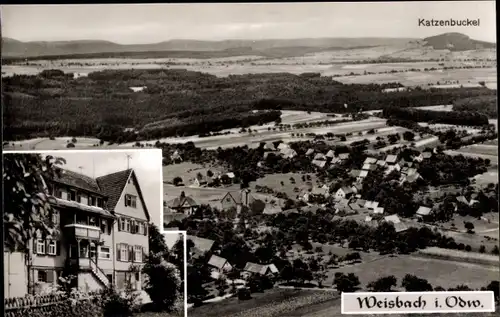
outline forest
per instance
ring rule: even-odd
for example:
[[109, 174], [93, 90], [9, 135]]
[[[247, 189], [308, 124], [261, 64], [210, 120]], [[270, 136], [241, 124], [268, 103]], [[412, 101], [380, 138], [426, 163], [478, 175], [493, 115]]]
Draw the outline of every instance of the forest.
[[[388, 107], [401, 108], [453, 103], [456, 100], [469, 97], [495, 95], [488, 88], [418, 89], [384, 94], [381, 90], [400, 84], [343, 84], [317, 74], [294, 75], [286, 73], [233, 75], [221, 78], [205, 73], [183, 70], [156, 69], [152, 70], [107, 70], [90, 73], [87, 77], [74, 78], [58, 70], [45, 71], [37, 75], [18, 75], [2, 78], [3, 91], [2, 100], [4, 107], [4, 140], [17, 140], [38, 137], [77, 136], [98, 137], [105, 141], [120, 142], [144, 140], [165, 137], [204, 134], [225, 129], [273, 122], [280, 116], [279, 110], [299, 110], [343, 113], [364, 110], [384, 109]], [[133, 92], [130, 87], [146, 87], [143, 91]]]
[[418, 109], [405, 109], [393, 107], [388, 107], [383, 110], [383, 116], [389, 119], [394, 119], [407, 120], [417, 122], [439, 123], [455, 125], [476, 126], [484, 126], [489, 124], [488, 118], [485, 114], [475, 111], [438, 111]]
[[498, 118], [497, 99], [496, 95], [487, 95], [471, 98], [470, 97], [462, 99], [457, 100], [453, 105], [453, 111], [477, 111], [486, 114], [490, 118]]

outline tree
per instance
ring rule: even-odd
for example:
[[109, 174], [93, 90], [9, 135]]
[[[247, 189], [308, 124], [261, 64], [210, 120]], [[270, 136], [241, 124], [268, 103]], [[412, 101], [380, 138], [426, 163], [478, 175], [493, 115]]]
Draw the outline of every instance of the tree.
[[162, 311], [166, 310], [171, 311], [181, 290], [181, 275], [177, 266], [168, 262], [171, 257], [163, 236], [155, 225], [149, 223], [149, 253], [145, 260], [145, 264], [141, 271], [147, 276], [144, 289], [152, 300], [155, 310]]
[[465, 222], [464, 225], [465, 229], [467, 229], [467, 233], [471, 233], [470, 234], [474, 233], [474, 227], [473, 223], [469, 222]]
[[415, 134], [413, 132], [409, 131], [405, 131], [403, 134], [403, 139], [407, 141], [411, 141], [410, 142], [414, 141]]
[[354, 292], [360, 284], [359, 279], [355, 274], [351, 273], [350, 273], [346, 275], [344, 273], [336, 272], [335, 275], [334, 281], [333, 283], [336, 287], [339, 292]]
[[173, 179], [173, 184], [176, 186], [178, 186], [182, 184], [183, 182], [182, 178], [178, 176]]
[[75, 147], [74, 143], [69, 143], [65, 146], [68, 148], [74, 148]]
[[18, 251], [23, 252], [27, 252], [29, 247], [29, 242], [37, 234], [44, 236], [51, 235], [56, 236], [60, 233], [56, 230], [55, 222], [53, 217], [54, 213], [50, 203], [50, 194], [45, 185], [45, 181], [52, 179], [60, 172], [56, 165], [61, 165], [66, 163], [65, 159], [48, 156], [44, 158], [38, 154], [7, 154], [3, 156], [4, 161], [3, 172], [4, 190], [5, 196], [3, 213], [4, 217], [4, 245], [6, 249], [11, 252]]
[[416, 276], [409, 274], [408, 274], [403, 278], [401, 286], [404, 287], [407, 292], [415, 292], [428, 291], [432, 291], [433, 289], [431, 285], [427, 280], [419, 278]]
[[481, 253], [485, 253], [486, 249], [484, 245], [481, 245], [479, 249], [480, 254]]
[[489, 291], [493, 291], [494, 293], [494, 297], [497, 302], [499, 300], [500, 290], [500, 285], [499, 281], [495, 280], [496, 281], [492, 281], [486, 286], [485, 290]]
[[396, 286], [397, 285], [397, 281], [396, 277], [391, 275], [392, 276], [383, 277], [378, 279], [378, 280], [370, 282], [367, 286], [372, 292], [390, 292], [392, 288]]
[[207, 170], [207, 176], [211, 178], [211, 176], [212, 178], [214, 174], [213, 173], [211, 170]]
[[497, 245], [495, 245], [491, 252], [492, 254], [497, 255], [499, 254], [499, 249]]

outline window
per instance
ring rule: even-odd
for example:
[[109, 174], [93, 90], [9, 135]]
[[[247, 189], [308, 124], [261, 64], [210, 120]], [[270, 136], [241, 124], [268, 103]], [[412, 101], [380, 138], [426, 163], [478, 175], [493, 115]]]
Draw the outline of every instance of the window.
[[120, 247], [120, 261], [128, 261], [128, 246], [125, 244], [121, 244]]
[[104, 204], [103, 203], [103, 199], [101, 198], [97, 198], [97, 207], [98, 207], [102, 208]]
[[88, 205], [93, 206], [97, 206], [97, 201], [96, 197], [92, 196], [89, 196], [89, 198]]
[[38, 270], [38, 276], [37, 281], [41, 283], [46, 283], [48, 280], [48, 276], [47, 271], [42, 270]]
[[44, 240], [38, 238], [36, 248], [36, 253], [39, 254], [45, 254], [46, 252], [46, 245]]
[[91, 244], [89, 249], [90, 251], [90, 257], [91, 259], [95, 259], [96, 257], [96, 252], [97, 248], [95, 244]]
[[138, 197], [128, 194], [126, 194], [125, 197], [125, 206], [130, 206], [128, 207], [136, 208], [136, 198]]
[[138, 224], [138, 233], [142, 235], [144, 235], [144, 222], [143, 224], [142, 222]]
[[143, 251], [142, 246], [135, 246], [134, 249], [134, 262], [142, 262], [142, 253]]
[[69, 200], [72, 201], [76, 201], [77, 199], [77, 194], [75, 190], [70, 190], [69, 195]]
[[126, 219], [125, 222], [125, 231], [130, 232], [131, 232], [131, 225], [130, 220]]
[[110, 247], [101, 246], [99, 249], [99, 258], [102, 259], [110, 259], [111, 257]]
[[119, 221], [119, 230], [121, 231], [125, 231], [126, 229], [125, 219], [120, 218]]
[[105, 219], [101, 219], [101, 232], [104, 234], [109, 234], [108, 223], [109, 222]]
[[60, 216], [59, 211], [55, 210], [53, 210], [52, 213], [52, 221], [54, 225], [55, 223], [55, 225], [59, 224], [59, 220]]
[[48, 240], [50, 241], [47, 241], [47, 254], [50, 255], [56, 255], [57, 246], [56, 241], [52, 240]]
[[62, 198], [62, 190], [60, 188], [56, 187], [54, 191], [54, 196], [58, 198]]
[[77, 193], [76, 197], [76, 201], [79, 203], [83, 202], [82, 201], [82, 195], [79, 193]]
[[95, 216], [89, 216], [89, 225], [92, 226], [98, 226], [97, 219]]

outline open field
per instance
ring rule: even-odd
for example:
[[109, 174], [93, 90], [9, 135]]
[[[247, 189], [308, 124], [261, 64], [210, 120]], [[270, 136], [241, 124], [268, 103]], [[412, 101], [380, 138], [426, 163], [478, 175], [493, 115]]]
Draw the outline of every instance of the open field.
[[469, 146], [461, 148], [460, 148], [459, 152], [465, 152], [473, 154], [478, 154], [492, 156], [498, 156], [498, 146], [496, 145], [482, 144], [474, 144]]
[[[479, 288], [485, 286], [492, 280], [498, 279], [499, 269], [494, 267], [490, 267], [472, 264], [449, 261], [411, 256], [400, 255], [396, 257], [385, 257], [378, 260], [367, 263], [363, 263], [341, 268], [335, 271], [347, 273], [354, 273], [359, 277], [361, 284], [365, 286], [370, 282], [384, 276], [394, 275], [398, 280], [398, 287], [403, 277], [407, 274], [412, 274], [428, 280], [433, 287], [440, 286], [445, 288], [454, 287], [461, 284], [466, 284], [472, 288]], [[331, 272], [325, 285], [332, 284], [334, 272]]]
[[425, 87], [429, 84], [435, 84], [438, 82], [454, 81], [458, 80], [462, 84], [476, 83], [480, 81], [484, 81], [488, 84], [496, 84], [496, 68], [471, 69], [452, 69], [444, 71], [413, 72], [393, 73], [358, 76], [350, 76], [336, 77], [335, 80], [344, 83], [363, 83], [376, 82], [380, 83], [399, 82], [406, 86], [421, 86]]
[[215, 176], [218, 172], [222, 173], [224, 172], [221, 168], [213, 166], [202, 166], [202, 165], [189, 162], [184, 162], [177, 164], [171, 164], [163, 167], [163, 182], [171, 182], [176, 177], [181, 177], [183, 181], [185, 186], [190, 186], [192, 182], [199, 172], [205, 177], [207, 176], [207, 172], [208, 170], [212, 171]]
[[462, 151], [462, 149], [458, 149], [460, 150], [447, 150], [443, 152], [449, 155], [461, 155], [471, 157], [477, 157], [490, 160], [492, 165], [498, 165], [498, 155], [492, 155], [476, 153], [472, 153], [466, 149], [467, 150]]

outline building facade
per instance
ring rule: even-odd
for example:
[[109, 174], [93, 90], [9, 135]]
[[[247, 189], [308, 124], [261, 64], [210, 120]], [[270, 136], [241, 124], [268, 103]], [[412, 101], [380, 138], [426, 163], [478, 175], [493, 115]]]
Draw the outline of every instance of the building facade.
[[[53, 211], [52, 221], [56, 229], [54, 233], [48, 236], [37, 235], [30, 243], [29, 251], [21, 265], [26, 267], [24, 274], [17, 271], [15, 277], [8, 271], [4, 288], [8, 297], [21, 296], [20, 293], [43, 293], [57, 285], [61, 276], [71, 275], [75, 277], [72, 281], [73, 285], [84, 291], [99, 290], [111, 285], [123, 290], [129, 282], [133, 289], [141, 290], [143, 281], [140, 270], [148, 251], [148, 223], [150, 219], [135, 172], [130, 169], [94, 179], [71, 171], [62, 170], [59, 176], [45, 181]], [[15, 278], [17, 286], [7, 280]], [[24, 290], [14, 290], [14, 286]], [[7, 257], [12, 260], [12, 254]]]

